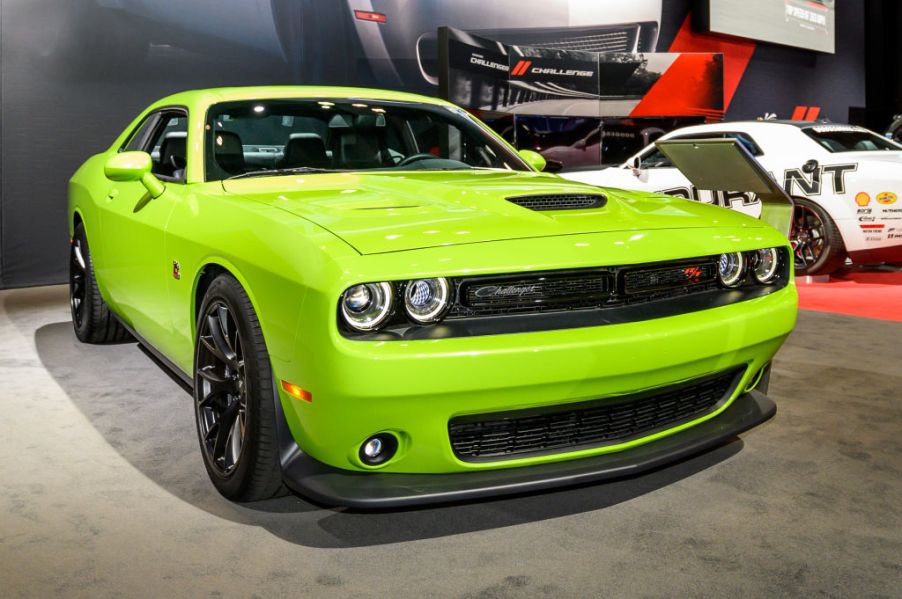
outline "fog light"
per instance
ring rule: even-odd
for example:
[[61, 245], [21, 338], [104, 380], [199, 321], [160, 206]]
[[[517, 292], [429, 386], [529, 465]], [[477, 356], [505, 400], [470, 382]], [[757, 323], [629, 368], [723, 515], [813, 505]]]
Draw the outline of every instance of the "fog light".
[[365, 465], [372, 466], [376, 466], [384, 463], [391, 459], [397, 451], [398, 445], [397, 439], [394, 435], [387, 433], [379, 433], [367, 439], [361, 446], [358, 453], [360, 459]]

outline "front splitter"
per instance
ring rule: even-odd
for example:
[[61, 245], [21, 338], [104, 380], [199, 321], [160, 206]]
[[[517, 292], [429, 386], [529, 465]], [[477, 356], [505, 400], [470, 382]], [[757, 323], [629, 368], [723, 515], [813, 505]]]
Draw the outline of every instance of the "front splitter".
[[295, 492], [323, 504], [361, 509], [382, 509], [429, 504], [472, 500], [501, 495], [516, 494], [590, 483], [633, 476], [700, 453], [720, 445], [773, 417], [776, 412], [776, 404], [761, 392], [753, 391], [741, 396], [716, 417], [673, 435], [625, 451], [534, 466], [444, 474], [369, 473], [348, 471], [326, 465], [299, 451], [283, 461], [283, 476], [286, 485]]

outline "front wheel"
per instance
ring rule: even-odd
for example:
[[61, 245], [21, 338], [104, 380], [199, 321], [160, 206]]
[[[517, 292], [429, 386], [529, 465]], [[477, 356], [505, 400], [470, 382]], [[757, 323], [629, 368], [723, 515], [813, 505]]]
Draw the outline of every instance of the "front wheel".
[[821, 206], [807, 199], [801, 198], [793, 198], [794, 204], [793, 227], [790, 241], [794, 251], [794, 261], [795, 271], [798, 276], [815, 275], [827, 275], [838, 270], [844, 266], [846, 258], [846, 252], [841, 234], [834, 221]]
[[194, 391], [197, 430], [205, 467], [213, 484], [222, 495], [233, 501], [252, 501], [270, 498], [281, 492], [282, 480], [277, 444], [275, 400], [270, 363], [259, 322], [249, 298], [237, 280], [226, 274], [217, 277], [207, 290], [199, 313], [195, 346]]

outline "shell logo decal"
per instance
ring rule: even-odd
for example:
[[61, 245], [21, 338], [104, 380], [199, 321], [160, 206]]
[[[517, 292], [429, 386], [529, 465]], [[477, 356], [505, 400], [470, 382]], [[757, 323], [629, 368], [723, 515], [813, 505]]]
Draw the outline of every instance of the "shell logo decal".
[[867, 206], [870, 202], [870, 196], [865, 192], [860, 192], [855, 195], [855, 201], [857, 205], [862, 207]]
[[893, 204], [897, 201], [897, 197], [895, 193], [889, 192], [881, 192], [875, 198], [878, 203], [885, 205]]

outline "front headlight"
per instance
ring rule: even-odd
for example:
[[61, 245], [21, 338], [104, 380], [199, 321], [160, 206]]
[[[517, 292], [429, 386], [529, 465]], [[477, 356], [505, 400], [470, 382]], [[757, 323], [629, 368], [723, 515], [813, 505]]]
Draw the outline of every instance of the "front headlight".
[[756, 280], [762, 284], [771, 284], [778, 278], [780, 262], [778, 250], [775, 248], [758, 249], [755, 253], [755, 264], [753, 270], [753, 274]]
[[341, 313], [346, 323], [351, 327], [360, 331], [371, 331], [376, 329], [390, 316], [393, 300], [393, 292], [392, 287], [388, 282], [362, 284], [351, 287], [344, 292], [341, 299]]
[[745, 268], [746, 264], [744, 255], [740, 252], [735, 252], [731, 253], [726, 253], [721, 255], [718, 262], [718, 276], [721, 284], [727, 287], [737, 287], [742, 283], [745, 273]]
[[440, 319], [448, 307], [450, 298], [450, 286], [446, 278], [433, 278], [409, 281], [404, 294], [406, 312], [410, 319], [419, 324], [426, 324], [435, 322]]

